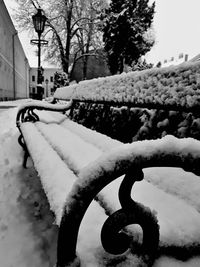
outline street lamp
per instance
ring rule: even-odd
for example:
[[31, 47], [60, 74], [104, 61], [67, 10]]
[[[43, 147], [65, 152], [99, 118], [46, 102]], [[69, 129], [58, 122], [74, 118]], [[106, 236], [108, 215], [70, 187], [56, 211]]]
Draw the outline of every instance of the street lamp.
[[42, 99], [43, 90], [42, 86], [42, 82], [43, 70], [41, 66], [41, 43], [44, 44], [48, 41], [42, 40], [41, 39], [41, 34], [43, 33], [45, 25], [45, 23], [47, 19], [43, 12], [41, 8], [38, 8], [36, 14], [32, 16], [33, 23], [35, 30], [38, 34], [38, 40], [31, 40], [32, 43], [38, 45], [38, 61], [37, 80], [37, 92], [39, 96], [40, 99]]
[[45, 97], [48, 97], [48, 86], [49, 80], [47, 79], [45, 80], [46, 86], [46, 92]]

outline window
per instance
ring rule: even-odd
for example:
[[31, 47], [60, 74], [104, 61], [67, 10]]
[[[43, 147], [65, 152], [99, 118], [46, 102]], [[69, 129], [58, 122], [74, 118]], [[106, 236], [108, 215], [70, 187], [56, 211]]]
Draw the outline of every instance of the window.
[[35, 82], [35, 75], [32, 75], [32, 81]]
[[53, 82], [53, 76], [50, 77], [50, 82]]
[[42, 82], [44, 82], [44, 76], [42, 76]]
[[183, 58], [184, 57], [183, 53], [180, 53], [179, 55], [179, 59]]
[[35, 87], [32, 87], [32, 93], [35, 94]]

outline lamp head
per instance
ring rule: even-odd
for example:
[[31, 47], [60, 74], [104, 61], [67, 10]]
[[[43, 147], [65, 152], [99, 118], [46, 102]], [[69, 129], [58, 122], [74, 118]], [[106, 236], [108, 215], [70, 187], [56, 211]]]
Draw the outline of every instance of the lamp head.
[[41, 8], [38, 8], [37, 12], [34, 16], [33, 14], [32, 18], [35, 30], [40, 36], [44, 30], [46, 20], [47, 20], [46, 16], [44, 15]]

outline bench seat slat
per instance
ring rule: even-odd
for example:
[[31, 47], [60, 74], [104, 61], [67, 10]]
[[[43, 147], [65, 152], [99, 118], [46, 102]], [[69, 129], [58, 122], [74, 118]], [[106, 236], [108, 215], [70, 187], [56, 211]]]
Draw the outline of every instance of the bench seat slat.
[[[92, 201], [92, 205], [89, 208], [90, 218], [83, 227], [91, 232], [92, 237], [95, 230], [97, 216], [100, 214], [102, 222], [109, 215], [121, 208], [118, 197], [118, 191], [122, 180], [124, 176], [119, 176], [126, 173], [118, 170], [128, 170], [127, 165], [144, 168], [153, 166], [161, 166], [153, 161], [151, 163], [151, 155], [156, 154], [152, 158], [157, 160], [163, 151], [167, 151], [167, 155], [164, 159], [164, 164], [168, 165], [165, 160], [169, 160], [172, 167], [177, 165], [187, 170], [191, 170], [195, 173], [196, 167], [192, 169], [193, 163], [188, 155], [188, 144], [183, 141], [178, 146], [175, 139], [162, 144], [162, 141], [156, 141], [158, 146], [151, 145], [150, 141], [137, 142], [134, 144], [125, 144], [87, 128], [70, 120], [63, 115], [52, 112], [40, 111], [40, 122], [34, 122], [38, 119], [32, 113], [33, 123], [27, 122], [31, 117], [22, 116], [22, 123], [17, 119], [17, 124], [24, 139], [37, 171], [40, 176], [42, 185], [49, 201], [52, 210], [56, 216], [56, 223], [61, 226], [59, 233], [62, 233], [62, 224], [60, 224], [64, 206], [67, 215], [67, 211], [71, 210], [75, 215], [74, 220], [80, 213], [73, 206], [82, 206], [79, 201], [85, 201], [81, 196], [81, 192], [86, 192], [86, 201], [90, 193], [90, 187], [103, 188], [103, 190], [94, 191], [93, 197], [99, 202]], [[178, 199], [154, 185], [144, 180], [136, 184], [132, 190], [131, 198], [147, 206], [157, 214], [158, 221], [160, 228], [160, 247], [172, 247], [192, 249], [194, 245], [200, 247], [200, 235], [199, 231], [200, 221], [200, 216], [197, 210], [189, 205], [184, 200]], [[193, 139], [192, 146], [192, 157], [199, 156], [199, 145]], [[184, 166], [182, 160], [173, 163], [171, 155], [173, 152], [176, 159], [183, 156], [183, 160], [185, 155], [189, 158]], [[104, 188], [100, 186], [105, 184], [116, 171], [119, 175], [118, 178]], [[132, 225], [127, 227], [131, 234], [138, 236], [138, 229]], [[70, 217], [63, 216], [63, 221], [68, 221]], [[91, 222], [94, 229], [87, 229]], [[81, 245], [78, 249], [79, 253], [85, 245]], [[82, 236], [80, 235], [79, 243], [82, 242]], [[141, 160], [144, 160], [145, 164], [141, 165]], [[88, 252], [86, 248], [82, 255]], [[80, 190], [75, 191], [80, 185]], [[176, 212], [182, 209], [184, 212]]]
[[[195, 242], [199, 244], [200, 234], [196, 236], [200, 223], [200, 217], [198, 212], [194, 208], [190, 206], [182, 200], [178, 200], [173, 196], [170, 195], [149, 183], [145, 181], [143, 181], [139, 183], [138, 182], [132, 191], [132, 197], [138, 201], [148, 206], [158, 214], [158, 218], [160, 227], [161, 237], [161, 246], [165, 246], [174, 245], [179, 246], [188, 245], [187, 238], [187, 236]], [[110, 214], [112, 213], [121, 207], [119, 203], [118, 194], [119, 187], [122, 180], [123, 176], [106, 187], [99, 193], [97, 198], [107, 213]], [[109, 149], [109, 144], [111, 143], [110, 148], [122, 144], [123, 143], [117, 142], [112, 142], [109, 137], [102, 135], [84, 127], [76, 123], [71, 121], [66, 120], [61, 124], [68, 128], [85, 139], [89, 142], [94, 134], [94, 138], [95, 144], [100, 144], [96, 141], [95, 137], [97, 136], [97, 140], [100, 135], [102, 137], [101, 141], [102, 145], [101, 146], [103, 150]], [[179, 207], [185, 207], [185, 214], [175, 212], [181, 208]], [[169, 209], [168, 203], [173, 203], [173, 208]], [[107, 141], [107, 145], [103, 147], [103, 141]], [[134, 234], [135, 230], [133, 226], [131, 229]], [[176, 216], [176, 221], [171, 219]], [[160, 199], [163, 199], [162, 203], [161, 204]], [[189, 217], [187, 216], [189, 213]]]
[[[197, 244], [199, 245], [200, 235], [197, 235], [200, 223], [200, 217], [197, 211], [183, 201], [169, 195], [146, 181], [137, 183], [132, 191], [132, 197], [138, 201], [149, 206], [151, 209], [156, 210], [160, 226], [161, 240], [161, 246], [165, 246], [174, 245], [178, 246], [189, 245], [188, 243], [182, 243], [187, 240], [186, 236]], [[60, 159], [58, 155], [56, 159], [56, 154], [54, 150], [52, 151], [45, 139], [42, 136], [37, 130], [33, 123], [24, 123], [22, 127], [23, 133], [28, 141], [28, 148], [31, 152], [31, 154], [42, 181], [46, 193], [53, 211], [56, 212], [57, 225], [59, 225], [61, 213], [65, 202], [65, 197], [70, 191], [74, 182], [77, 178], [66, 166]], [[122, 177], [105, 187], [99, 194], [98, 197], [102, 205], [107, 212], [111, 213], [121, 207], [117, 196], [119, 185], [122, 179]], [[181, 208], [185, 206], [185, 216], [181, 213], [177, 213], [175, 212]], [[35, 137], [40, 142], [35, 147]], [[52, 204], [56, 199], [60, 199], [59, 203]], [[171, 209], [169, 209], [169, 201], [173, 204]], [[174, 216], [176, 216], [176, 220], [173, 221]], [[63, 188], [63, 184], [65, 184], [66, 188]], [[29, 132], [26, 137], [27, 130]], [[132, 227], [132, 231], [134, 232], [134, 228]], [[160, 201], [162, 198], [162, 204]]]
[[[70, 192], [77, 177], [73, 172], [68, 169], [66, 164], [61, 159], [57, 152], [58, 146], [54, 151], [54, 144], [49, 145], [48, 141], [59, 143], [62, 145], [63, 153], [72, 153], [77, 161], [76, 153], [80, 154], [80, 149], [84, 153], [86, 148], [88, 164], [95, 159], [93, 150], [89, 150], [87, 146], [91, 145], [80, 138], [79, 142], [72, 142], [73, 138], [79, 139], [78, 134], [82, 131], [77, 131], [83, 127], [76, 126], [77, 134], [73, 133], [73, 130], [67, 130], [63, 125], [49, 124], [38, 122], [34, 124], [26, 122], [22, 124], [21, 128], [29, 150], [34, 162], [36, 168], [40, 176], [51, 207], [56, 215], [56, 223], [59, 225], [62, 212], [67, 196]], [[181, 247], [183, 246], [192, 247], [194, 243], [200, 245], [200, 235], [198, 230], [200, 223], [200, 216], [197, 211], [182, 200], [179, 200], [153, 185], [145, 181], [136, 183], [132, 191], [132, 197], [136, 200], [156, 211], [160, 227], [160, 246], [174, 246]], [[119, 200], [117, 196], [120, 183], [123, 177], [114, 181], [106, 187], [99, 193], [97, 198], [108, 215], [120, 208]], [[98, 158], [103, 152], [92, 145], [97, 152], [96, 157]], [[134, 234], [137, 230], [132, 226], [128, 229]], [[67, 141], [67, 135], [69, 139], [67, 142], [60, 142], [64, 137]], [[185, 213], [176, 211], [184, 207]], [[100, 206], [95, 204], [95, 208], [101, 210]], [[193, 244], [189, 244], [187, 240], [192, 240]], [[75, 145], [79, 147], [79, 151], [75, 149]], [[64, 143], [69, 144], [63, 148]], [[83, 154], [79, 161], [83, 160]], [[95, 209], [95, 214], [99, 213]], [[71, 125], [74, 127], [74, 121]], [[124, 145], [128, 148], [130, 145]], [[171, 208], [168, 207], [171, 202]], [[56, 128], [56, 132], [52, 129]], [[35, 144], [37, 139], [37, 147]], [[81, 171], [82, 166], [79, 166]], [[107, 217], [105, 213], [105, 218]]]
[[102, 153], [101, 151], [91, 144], [84, 141], [78, 136], [72, 133], [68, 130], [59, 125], [55, 124], [46, 124], [39, 122], [35, 123], [37, 128], [45, 138], [50, 144], [57, 152], [66, 163], [70, 169], [74, 171], [75, 173], [79, 173], [80, 169], [81, 169], [91, 162], [98, 158]]
[[63, 114], [58, 112], [52, 111], [40, 110], [36, 110], [35, 112], [39, 117], [40, 121], [46, 123], [58, 123], [58, 124], [63, 122], [63, 121], [67, 119], [66, 115]]
[[21, 125], [21, 129], [27, 145], [30, 154], [33, 160], [36, 169], [41, 179], [41, 181], [50, 204], [51, 209], [55, 213], [56, 217], [56, 222], [59, 226], [62, 214], [63, 206], [65, 202], [67, 194], [70, 192], [73, 185], [77, 177], [74, 174], [60, 158], [56, 151], [52, 148], [41, 134], [37, 129], [33, 123], [26, 122]]
[[84, 140], [94, 145], [103, 151], [107, 151], [118, 146], [122, 145], [122, 142], [119, 141], [111, 138], [108, 136], [104, 134], [98, 133], [97, 131], [87, 128], [82, 125], [68, 119], [66, 119], [66, 120], [62, 122], [62, 126], [65, 127], [74, 133], [78, 135]]
[[64, 115], [56, 112], [44, 111], [36, 111], [37, 115], [39, 115], [40, 121], [45, 123], [47, 124], [56, 123], [61, 125], [79, 136], [85, 141], [89, 143], [94, 145], [103, 151], [107, 151], [122, 144], [123, 143], [115, 139], [113, 139], [108, 136], [104, 134], [99, 133], [84, 126], [71, 120]]

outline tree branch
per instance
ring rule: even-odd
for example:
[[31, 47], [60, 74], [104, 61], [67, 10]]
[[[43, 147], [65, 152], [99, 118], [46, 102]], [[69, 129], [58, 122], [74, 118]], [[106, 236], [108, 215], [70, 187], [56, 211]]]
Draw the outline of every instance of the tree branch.
[[[40, 8], [40, 5], [37, 0], [35, 0], [36, 2], [36, 4], [35, 3], [33, 0], [30, 0], [30, 1], [35, 8], [36, 9]], [[36, 5], [37, 4], [37, 7]]]
[[[90, 18], [85, 17], [81, 17], [83, 18], [80, 18], [74, 22], [72, 26], [71, 25], [71, 29], [72, 31], [74, 27], [77, 23], [78, 24], [79, 21], [84, 20], [90, 20]], [[87, 24], [87, 23], [86, 22], [86, 24]]]

